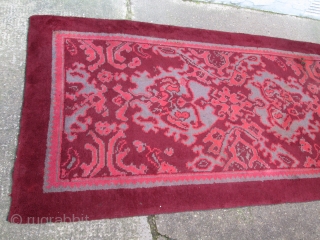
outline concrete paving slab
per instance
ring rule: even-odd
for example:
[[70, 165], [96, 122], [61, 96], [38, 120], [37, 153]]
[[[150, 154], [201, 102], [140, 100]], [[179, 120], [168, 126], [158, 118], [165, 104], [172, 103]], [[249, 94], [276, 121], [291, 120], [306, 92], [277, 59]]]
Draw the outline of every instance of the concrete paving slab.
[[260, 10], [274, 12], [278, 13], [311, 18], [320, 20], [320, 10], [317, 6], [320, 4], [319, 0], [302, 0], [304, 1], [298, 0], [190, 0], [188, 1], [200, 2], [198, 1], [214, 3], [219, 3], [241, 7]]
[[127, 12], [127, 0], [75, 0], [0, 0], [0, 57], [1, 61], [0, 68], [0, 155], [1, 159], [0, 170], [0, 239], [117, 239], [151, 239], [151, 235], [149, 226], [147, 222], [147, 217], [139, 217], [96, 221], [72, 223], [68, 223], [36, 225], [25, 225], [11, 224], [6, 221], [10, 203], [11, 181], [11, 176], [15, 155], [18, 133], [24, 81], [25, 60], [26, 54], [26, 42], [28, 21], [28, 17], [35, 14], [50, 14], [54, 15], [117, 19], [125, 19]]
[[234, 32], [277, 37], [316, 43], [320, 41], [320, 25], [318, 20], [314, 20], [285, 15], [274, 14], [270, 13], [238, 8], [229, 6], [199, 2], [192, 2], [180, 0], [131, 0], [132, 6], [132, 20], [156, 23], [197, 28]]
[[155, 217], [157, 224], [157, 228], [158, 232], [172, 239], [180, 239], [189, 240], [199, 239], [204, 240], [227, 239], [229, 240], [264, 239], [320, 239], [320, 206], [319, 202], [309, 202], [311, 203], [291, 204], [286, 204], [266, 206], [238, 208], [209, 211], [202, 211], [182, 213], [159, 215]]
[[60, 223], [52, 224], [54, 223], [39, 225], [23, 225], [3, 223], [3, 218], [0, 227], [0, 239], [20, 240], [23, 239], [31, 240], [38, 239], [46, 239], [50, 240], [57, 239], [68, 239], [72, 240], [83, 239], [114, 239], [121, 240], [125, 239], [146, 240], [152, 239], [150, 232], [149, 226], [146, 220], [146, 217], [135, 217], [133, 218], [128, 218], [105, 220], [83, 222], [71, 223]]

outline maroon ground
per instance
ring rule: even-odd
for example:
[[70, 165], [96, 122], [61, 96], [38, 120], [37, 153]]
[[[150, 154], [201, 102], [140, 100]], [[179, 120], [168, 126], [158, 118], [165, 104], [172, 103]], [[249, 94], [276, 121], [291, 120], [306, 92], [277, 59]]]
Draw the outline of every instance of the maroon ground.
[[35, 223], [86, 220], [254, 205], [320, 200], [319, 182], [320, 164], [320, 120], [319, 90], [320, 84], [320, 45], [265, 37], [159, 25], [119, 20], [104, 20], [46, 16], [35, 16], [30, 18], [25, 91], [17, 156], [13, 176], [12, 202], [8, 220], [17, 223]]

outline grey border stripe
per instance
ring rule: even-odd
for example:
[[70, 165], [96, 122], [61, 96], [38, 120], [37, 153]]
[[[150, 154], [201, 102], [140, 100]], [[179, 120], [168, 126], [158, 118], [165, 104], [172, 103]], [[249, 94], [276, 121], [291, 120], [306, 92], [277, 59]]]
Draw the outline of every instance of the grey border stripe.
[[[226, 183], [239, 182], [260, 181], [273, 180], [310, 178], [320, 178], [320, 173], [295, 175], [291, 176], [286, 176], [279, 174], [278, 176], [242, 177], [230, 177], [227, 179], [187, 180], [166, 181], [160, 180], [154, 182], [144, 183], [111, 185], [107, 184], [91, 186], [86, 185], [79, 187], [50, 187], [48, 183], [49, 166], [51, 153], [56, 150], [51, 149], [51, 141], [53, 129], [54, 109], [55, 102], [56, 82], [55, 72], [56, 74], [55, 66], [57, 59], [56, 51], [57, 51], [55, 43], [56, 37], [54, 31], [52, 42], [52, 69], [51, 98], [50, 115], [47, 138], [47, 145], [45, 163], [45, 170], [43, 192], [56, 192], [75, 191], [96, 190], [119, 189], [150, 188], [154, 187], [167, 186], [195, 185], [202, 184]], [[187, 41], [176, 40], [172, 40], [142, 36], [122, 34], [94, 33], [89, 32], [57, 31], [57, 33], [66, 34], [75, 34], [79, 37], [90, 38], [98, 37], [130, 38], [136, 39], [140, 41], [159, 41], [174, 45], [187, 42], [188, 44], [197, 45], [202, 48], [212, 48], [216, 47], [221, 48], [227, 48], [236, 49], [240, 47], [249, 50], [262, 52], [260, 54], [271, 54], [270, 51], [284, 56], [293, 55], [302, 56], [300, 55], [316, 58], [320, 60], [320, 56], [318, 55], [278, 50], [263, 48], [255, 48], [251, 47], [235, 46], [216, 44]]]
[[194, 180], [181, 180], [173, 182], [160, 180], [156, 182], [148, 183], [127, 184], [107, 185], [109, 184], [93, 186], [69, 187], [60, 187], [45, 189], [45, 192], [61, 192], [70, 191], [74, 192], [78, 191], [95, 190], [121, 189], [151, 188], [153, 187], [174, 186], [193, 185], [214, 184], [225, 183], [248, 182], [259, 181], [264, 182], [262, 181], [279, 180], [287, 180], [315, 178], [319, 178], [320, 174], [316, 174], [312, 175], [304, 174], [305, 175], [293, 176], [283, 176], [281, 175], [277, 176], [251, 177], [247, 178], [243, 177], [237, 177], [226, 179], [221, 180], [221, 179]]
[[53, 32], [52, 45], [52, 60], [51, 75], [52, 79], [51, 86], [51, 97], [50, 112], [48, 128], [47, 139], [47, 145], [45, 161], [44, 176], [44, 184], [43, 188], [45, 192], [48, 187], [48, 179], [49, 165], [51, 154], [52, 149], [51, 148], [51, 143], [53, 127], [54, 111], [54, 103], [55, 97], [54, 99], [56, 88], [56, 80], [55, 76], [56, 70], [55, 71], [56, 57], [56, 56], [55, 35]]

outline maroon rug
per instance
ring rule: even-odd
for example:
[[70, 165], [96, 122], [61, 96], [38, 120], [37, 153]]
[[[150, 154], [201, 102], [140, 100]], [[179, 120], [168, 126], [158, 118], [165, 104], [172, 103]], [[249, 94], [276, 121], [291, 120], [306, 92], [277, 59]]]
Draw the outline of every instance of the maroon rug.
[[17, 156], [13, 176], [12, 203], [8, 220], [17, 223], [36, 223], [86, 220], [254, 205], [320, 200], [320, 45], [259, 36], [211, 31], [118, 20], [106, 20], [45, 16], [35, 16], [30, 19], [25, 91]]

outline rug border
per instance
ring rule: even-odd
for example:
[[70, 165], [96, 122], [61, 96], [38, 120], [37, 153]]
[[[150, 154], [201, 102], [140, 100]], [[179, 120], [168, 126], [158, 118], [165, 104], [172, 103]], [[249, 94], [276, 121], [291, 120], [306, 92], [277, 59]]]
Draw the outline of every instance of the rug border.
[[[132, 189], [91, 190], [79, 192], [43, 193], [44, 158], [46, 149], [46, 142], [49, 118], [51, 86], [51, 66], [46, 66], [46, 62], [51, 62], [52, 36], [53, 31], [88, 31], [114, 33], [137, 34], [144, 36], [203, 42], [222, 44], [245, 46], [270, 48], [287, 51], [293, 51], [308, 54], [315, 54], [320, 52], [320, 45], [312, 43], [301, 42], [253, 35], [187, 28], [122, 20], [108, 20], [68, 17], [45, 16], [41, 15], [30, 17], [28, 39], [28, 48], [26, 72], [26, 79], [22, 112], [20, 133], [18, 142], [17, 157], [14, 165], [12, 195], [12, 201], [7, 221], [14, 222], [13, 216], [18, 215], [22, 217], [20, 223], [28, 223], [28, 217], [53, 217], [62, 216], [62, 213], [68, 216], [88, 216], [88, 220], [175, 212], [256, 205], [273, 204], [278, 203], [311, 201], [320, 199], [320, 193], [319, 189], [320, 179], [303, 179], [247, 182], [194, 185]], [[38, 174], [27, 174], [32, 170]], [[35, 114], [38, 118], [34, 119]]]
[[[308, 54], [261, 48], [242, 47], [201, 42], [196, 42], [166, 39], [145, 36], [142, 38], [136, 35], [105, 33], [82, 32], [68, 31], [55, 31], [53, 35], [52, 44], [53, 47], [52, 52], [53, 57], [52, 64], [52, 85], [50, 117], [47, 141], [47, 150], [45, 163], [44, 192], [56, 192], [75, 191], [130, 188], [148, 188], [162, 186], [194, 185], [220, 183], [273, 180], [304, 178], [318, 178], [320, 175], [320, 169], [308, 168], [303, 168], [253, 171], [217, 172], [212, 173], [208, 172], [201, 172], [190, 174], [185, 173], [175, 174], [161, 174], [154, 176], [147, 175], [98, 178], [88, 180], [83, 178], [73, 179], [76, 181], [62, 180], [57, 176], [59, 171], [55, 163], [60, 151], [60, 144], [62, 137], [63, 122], [61, 117], [63, 114], [63, 104], [64, 100], [63, 95], [65, 85], [63, 80], [64, 78], [62, 69], [64, 64], [64, 49], [61, 43], [68, 39], [105, 40], [111, 40], [135, 42], [141, 42], [151, 44], [158, 44], [162, 46], [187, 47], [201, 49], [208, 49], [212, 48], [223, 51], [238, 52], [251, 54], [263, 55], [280, 56], [293, 59], [320, 60], [320, 56]], [[61, 89], [56, 89], [56, 86], [61, 86]], [[60, 129], [58, 132], [52, 129]]]

